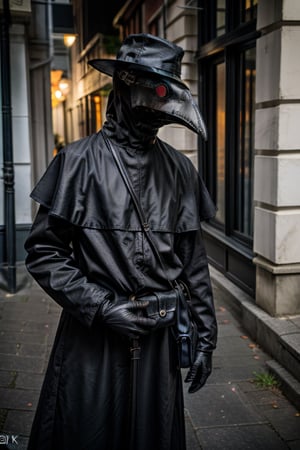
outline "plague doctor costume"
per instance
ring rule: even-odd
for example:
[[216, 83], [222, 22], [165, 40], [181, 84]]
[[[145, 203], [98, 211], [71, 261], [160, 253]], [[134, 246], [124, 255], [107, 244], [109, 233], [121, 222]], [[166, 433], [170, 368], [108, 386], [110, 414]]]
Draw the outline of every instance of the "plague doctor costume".
[[[210, 278], [200, 222], [215, 216], [215, 208], [200, 176], [188, 158], [157, 137], [158, 129], [167, 124], [178, 122], [206, 138], [206, 130], [200, 113], [187, 86], [181, 81], [180, 72], [183, 50], [176, 45], [158, 37], [147, 34], [128, 35], [121, 46], [116, 59], [89, 61], [94, 68], [113, 77], [113, 88], [108, 99], [107, 118], [101, 131], [66, 146], [54, 159], [30, 196], [41, 205], [25, 245], [28, 253], [26, 263], [28, 270], [44, 290], [62, 307], [62, 311], [30, 437], [28, 450], [186, 450], [181, 372], [178, 363], [177, 345], [170, 328], [155, 329], [155, 320], [145, 316], [144, 292], [169, 290], [164, 272], [158, 263], [143, 232], [130, 195], [126, 188], [105, 141], [109, 140], [125, 166], [157, 241], [158, 248], [167, 265], [168, 275], [171, 280], [181, 279], [189, 288], [193, 309], [197, 317], [198, 337], [195, 359], [186, 377], [191, 393], [203, 386], [211, 371], [211, 356], [216, 345], [217, 329]], [[136, 413], [134, 429], [131, 425], [131, 339], [138, 335], [141, 350], [136, 383]], [[137, 302], [130, 301], [131, 295], [138, 295], [141, 300]]]

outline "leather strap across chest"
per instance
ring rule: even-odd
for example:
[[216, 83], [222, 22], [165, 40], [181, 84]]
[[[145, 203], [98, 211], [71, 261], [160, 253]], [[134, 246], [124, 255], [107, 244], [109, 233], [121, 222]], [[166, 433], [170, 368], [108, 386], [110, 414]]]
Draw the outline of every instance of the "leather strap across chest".
[[132, 185], [131, 181], [129, 177], [126, 169], [121, 159], [116, 151], [103, 131], [102, 133], [106, 146], [113, 156], [120, 173], [127, 188], [131, 196], [142, 227], [143, 232], [147, 238], [152, 250], [160, 264], [165, 274], [167, 280], [171, 287], [174, 288], [174, 284], [172, 282], [169, 278], [165, 264], [163, 261], [160, 253], [155, 242], [155, 238], [153, 233], [147, 221], [147, 219], [143, 209], [142, 208]]

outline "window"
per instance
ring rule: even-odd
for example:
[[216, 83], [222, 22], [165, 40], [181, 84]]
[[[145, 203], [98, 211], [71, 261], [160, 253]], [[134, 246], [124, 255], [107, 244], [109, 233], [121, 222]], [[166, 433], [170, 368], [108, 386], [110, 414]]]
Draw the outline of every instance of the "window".
[[216, 5], [216, 32], [216, 36], [220, 36], [225, 33], [226, 29], [226, 0], [217, 0]]
[[217, 207], [217, 216], [204, 226], [205, 236], [209, 243], [208, 250], [209, 260], [250, 294], [254, 292], [255, 270], [252, 262], [253, 228], [253, 179], [255, 108], [256, 44], [257, 33], [256, 28], [256, 16], [257, 0], [242, 0], [233, 2], [233, 0], [204, 0], [199, 2], [201, 9], [199, 13], [199, 39], [200, 43], [198, 51], [199, 61], [199, 98], [203, 101], [202, 110], [206, 118], [209, 138], [207, 143], [200, 142], [199, 163], [207, 186]]
[[[210, 130], [209, 148], [207, 158], [211, 160], [209, 173], [205, 176], [211, 189], [211, 193], [217, 206], [216, 225], [226, 227], [227, 235], [233, 235], [243, 240], [248, 239], [250, 247], [253, 233], [253, 172], [254, 142], [255, 74], [255, 46], [247, 49], [243, 49], [227, 57], [210, 61], [208, 67], [208, 74], [206, 78], [206, 87], [211, 94], [207, 99], [207, 105], [209, 120], [208, 126]], [[229, 216], [230, 212], [225, 212], [229, 208], [232, 212], [232, 220]], [[227, 82], [226, 78], [226, 72], [231, 77]]]
[[90, 124], [89, 134], [97, 132], [101, 129], [105, 120], [106, 115], [105, 114], [107, 106], [108, 99], [109, 93], [111, 89], [111, 84], [106, 87], [90, 95], [89, 98], [90, 103], [89, 108], [88, 116]]
[[255, 96], [255, 48], [250, 48], [240, 53], [239, 62], [239, 68], [240, 68], [238, 92], [239, 102], [239, 131], [237, 146], [236, 203], [234, 225], [235, 230], [250, 238], [253, 234], [253, 172], [254, 142], [254, 118]]
[[225, 106], [225, 63], [223, 62], [215, 65], [216, 77], [216, 114], [215, 118], [216, 124], [216, 202], [218, 209], [216, 218], [220, 223], [225, 224], [225, 113], [226, 115]]
[[246, 22], [256, 19], [257, 13], [257, 0], [242, 0], [241, 17], [241, 22]]
[[131, 13], [130, 19], [127, 20], [124, 26], [124, 37], [130, 34], [138, 33], [142, 29], [143, 21], [143, 10], [141, 6], [140, 6], [136, 8]]
[[258, 0], [198, 0], [199, 19], [200, 27], [199, 33], [201, 44], [207, 43], [217, 38], [222, 38], [225, 34], [234, 30], [239, 26], [256, 20], [257, 14], [257, 6]]
[[226, 0], [209, 0], [211, 1], [199, 0], [199, 17], [201, 22], [204, 16], [210, 18], [209, 23], [206, 23], [206, 26], [200, 28], [201, 38], [202, 43], [208, 42], [215, 38], [223, 35], [226, 31]]

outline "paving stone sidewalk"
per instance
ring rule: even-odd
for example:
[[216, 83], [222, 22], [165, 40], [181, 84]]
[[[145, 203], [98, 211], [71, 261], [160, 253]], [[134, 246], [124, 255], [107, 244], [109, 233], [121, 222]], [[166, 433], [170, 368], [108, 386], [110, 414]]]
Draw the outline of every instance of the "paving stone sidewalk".
[[[267, 374], [266, 362], [271, 358], [252, 341], [223, 301], [221, 291], [214, 286], [219, 332], [218, 347], [214, 355], [214, 371], [205, 387], [195, 394], [188, 394], [185, 384], [185, 407], [188, 450], [269, 450], [300, 449], [300, 414], [292, 404], [283, 396], [278, 388], [259, 387], [254, 383], [255, 373]], [[12, 450], [26, 450], [31, 426], [44, 374], [56, 329], [60, 312], [60, 308], [30, 279], [23, 274], [23, 278], [18, 282], [24, 286], [13, 296], [0, 289], [0, 447]]]

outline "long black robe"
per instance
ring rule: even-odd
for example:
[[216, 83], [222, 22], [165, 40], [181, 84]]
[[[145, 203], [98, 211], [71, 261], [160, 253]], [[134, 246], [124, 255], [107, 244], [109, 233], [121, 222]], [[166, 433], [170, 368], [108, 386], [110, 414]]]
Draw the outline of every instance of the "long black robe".
[[[129, 450], [129, 417], [131, 384], [130, 365], [130, 343], [128, 339], [113, 332], [97, 319], [97, 312], [102, 301], [110, 294], [117, 301], [126, 298], [132, 293], [169, 289], [168, 283], [144, 236], [130, 197], [100, 132], [70, 145], [58, 154], [32, 193], [32, 198], [41, 204], [40, 208], [25, 246], [28, 252], [26, 263], [28, 269], [38, 282], [63, 308], [29, 443], [29, 450]], [[214, 209], [206, 189], [189, 159], [158, 139], [155, 144], [133, 149], [121, 146], [110, 136], [111, 141], [123, 160], [157, 239], [160, 251], [168, 265], [170, 279], [180, 278], [186, 281], [191, 291], [193, 304], [198, 316], [199, 334], [202, 350], [213, 351], [216, 340], [216, 325], [211, 287], [206, 257], [201, 234], [200, 221], [214, 215]], [[185, 441], [182, 384], [175, 343], [169, 329], [161, 329], [141, 338], [141, 358], [138, 369], [137, 407], [134, 450], [185, 450]]]

